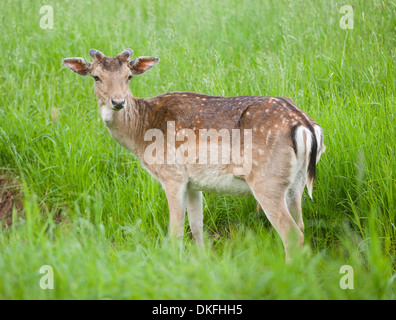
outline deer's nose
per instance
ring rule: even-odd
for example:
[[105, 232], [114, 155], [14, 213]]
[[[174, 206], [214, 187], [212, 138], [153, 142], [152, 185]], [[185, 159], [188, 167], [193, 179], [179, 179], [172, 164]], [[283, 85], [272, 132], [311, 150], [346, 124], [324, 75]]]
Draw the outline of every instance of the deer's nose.
[[115, 100], [111, 100], [112, 105], [114, 109], [116, 109], [120, 110], [125, 107], [125, 100], [119, 101]]

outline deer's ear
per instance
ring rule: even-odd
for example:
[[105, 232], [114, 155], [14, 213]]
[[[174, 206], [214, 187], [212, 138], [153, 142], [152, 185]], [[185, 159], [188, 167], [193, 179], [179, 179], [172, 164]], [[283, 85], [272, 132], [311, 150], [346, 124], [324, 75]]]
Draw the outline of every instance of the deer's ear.
[[68, 68], [74, 72], [82, 76], [86, 76], [90, 74], [92, 64], [86, 61], [85, 59], [81, 58], [67, 58], [63, 60], [63, 64]]
[[134, 75], [139, 75], [144, 73], [150, 69], [156, 64], [157, 64], [160, 59], [155, 57], [138, 57], [131, 61], [130, 61], [128, 65]]

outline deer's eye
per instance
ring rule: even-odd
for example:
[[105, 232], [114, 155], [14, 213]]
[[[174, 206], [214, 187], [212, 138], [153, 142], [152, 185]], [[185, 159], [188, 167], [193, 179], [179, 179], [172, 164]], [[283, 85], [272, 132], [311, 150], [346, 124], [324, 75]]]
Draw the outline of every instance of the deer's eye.
[[93, 76], [94, 80], [96, 81], [100, 81], [100, 78], [97, 76]]
[[132, 75], [129, 75], [128, 77], [128, 81], [130, 81], [132, 79]]

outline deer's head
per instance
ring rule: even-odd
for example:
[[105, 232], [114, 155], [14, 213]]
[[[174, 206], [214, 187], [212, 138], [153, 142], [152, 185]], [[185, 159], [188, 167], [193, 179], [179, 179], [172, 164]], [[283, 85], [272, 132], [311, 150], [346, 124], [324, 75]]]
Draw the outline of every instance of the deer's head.
[[100, 105], [114, 111], [118, 111], [124, 108], [126, 104], [126, 97], [129, 91], [129, 82], [133, 76], [143, 74], [156, 64], [160, 58], [152, 57], [138, 57], [132, 60], [133, 50], [128, 48], [115, 57], [107, 57], [98, 50], [92, 49], [88, 51], [94, 62], [89, 62], [82, 58], [67, 58], [63, 60], [63, 64], [68, 68], [79, 75], [84, 76], [90, 75], [95, 81], [94, 89]]

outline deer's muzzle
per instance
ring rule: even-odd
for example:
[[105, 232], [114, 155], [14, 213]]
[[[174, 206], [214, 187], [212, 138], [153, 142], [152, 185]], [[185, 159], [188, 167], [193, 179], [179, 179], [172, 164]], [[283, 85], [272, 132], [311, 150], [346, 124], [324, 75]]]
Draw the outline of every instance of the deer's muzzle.
[[119, 101], [115, 100], [111, 100], [112, 105], [113, 109], [118, 110], [120, 110], [124, 108], [125, 106], [125, 100]]

